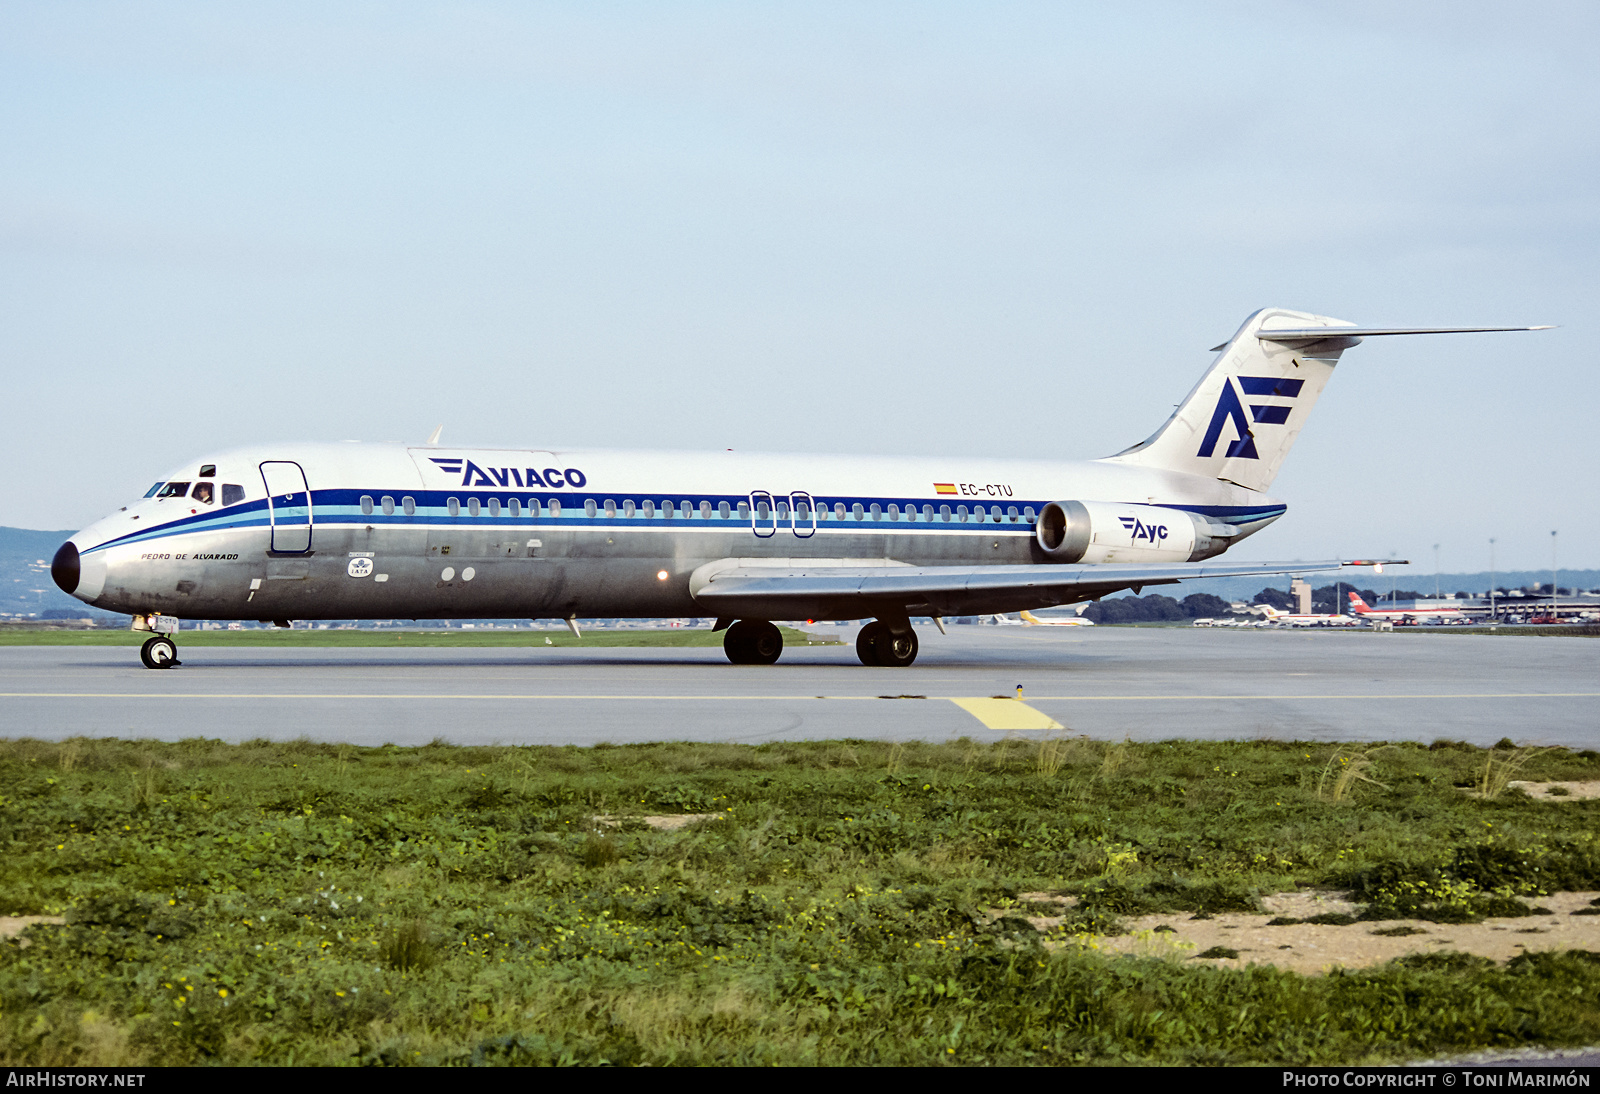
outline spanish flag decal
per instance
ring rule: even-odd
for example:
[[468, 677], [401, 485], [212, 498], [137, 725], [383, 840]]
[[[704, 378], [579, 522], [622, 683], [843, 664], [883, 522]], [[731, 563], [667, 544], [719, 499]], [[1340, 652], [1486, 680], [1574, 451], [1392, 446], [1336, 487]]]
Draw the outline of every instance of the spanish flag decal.
[[954, 495], [958, 493], [956, 485], [952, 483], [933, 483], [937, 495]]

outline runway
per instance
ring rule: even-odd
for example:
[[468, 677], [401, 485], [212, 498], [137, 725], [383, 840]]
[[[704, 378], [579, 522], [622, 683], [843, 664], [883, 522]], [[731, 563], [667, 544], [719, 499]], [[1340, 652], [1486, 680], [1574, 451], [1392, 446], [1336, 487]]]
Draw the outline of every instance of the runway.
[[184, 665], [168, 672], [142, 669], [132, 648], [0, 647], [0, 734], [54, 740], [76, 735], [146, 738], [311, 739], [368, 745], [428, 742], [583, 745], [670, 740], [759, 742], [784, 739], [998, 739], [1008, 733], [1057, 732], [1112, 739], [1300, 739], [1351, 741], [1459, 739], [1486, 746], [1507, 736], [1521, 743], [1600, 748], [1600, 640], [1336, 632], [1104, 628], [1044, 629], [960, 626], [947, 636], [919, 627], [922, 655], [910, 670], [861, 667], [851, 647], [789, 647], [775, 667], [731, 666], [716, 649], [428, 648], [179, 649]]

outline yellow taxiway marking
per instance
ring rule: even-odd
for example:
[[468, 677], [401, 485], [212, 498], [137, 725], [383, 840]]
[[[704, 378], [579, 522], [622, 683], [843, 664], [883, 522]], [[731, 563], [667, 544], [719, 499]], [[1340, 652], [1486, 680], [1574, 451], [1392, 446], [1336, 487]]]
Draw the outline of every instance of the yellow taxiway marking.
[[1043, 713], [1030, 707], [1026, 702], [1011, 698], [994, 698], [973, 697], [969, 698], [951, 698], [952, 702], [979, 720], [986, 728], [994, 730], [1050, 730], [1063, 728], [1061, 724]]
[[[999, 703], [1027, 707], [1015, 699], [972, 698], [940, 695], [684, 694], [506, 693], [414, 693], [399, 691], [376, 693], [324, 693], [162, 692], [153, 691], [132, 693], [92, 692], [0, 692], [0, 698], [119, 699], [310, 700], [448, 700], [453, 701], [546, 700], [745, 701], [868, 701], [906, 699], [946, 700], [963, 705], [967, 703]], [[1495, 692], [1487, 693], [1388, 693], [1272, 694], [1268, 693], [1204, 694], [1076, 695], [1029, 696], [1027, 702], [1115, 702], [1182, 701], [1424, 700], [1582, 698], [1600, 698], [1600, 692], [1541, 692], [1523, 693]]]

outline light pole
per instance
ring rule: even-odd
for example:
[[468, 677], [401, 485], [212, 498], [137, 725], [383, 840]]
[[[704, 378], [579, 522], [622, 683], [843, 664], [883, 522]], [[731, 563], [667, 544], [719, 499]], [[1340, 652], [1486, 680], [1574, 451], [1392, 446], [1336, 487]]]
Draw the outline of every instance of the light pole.
[[1491, 613], [1491, 622], [1496, 621], [1495, 598], [1495, 537], [1490, 537], [1489, 541], [1491, 557], [1491, 579], [1489, 591], [1489, 597]]
[[1557, 561], [1556, 556], [1557, 530], [1552, 530], [1552, 604], [1551, 615], [1552, 621], [1559, 621], [1559, 610], [1557, 598]]
[[1440, 545], [1436, 543], [1432, 546], [1435, 556], [1435, 567], [1436, 587], [1435, 598], [1439, 600], [1440, 594], [1440, 584], [1439, 571], [1440, 567], [1439, 560], [1439, 553]]

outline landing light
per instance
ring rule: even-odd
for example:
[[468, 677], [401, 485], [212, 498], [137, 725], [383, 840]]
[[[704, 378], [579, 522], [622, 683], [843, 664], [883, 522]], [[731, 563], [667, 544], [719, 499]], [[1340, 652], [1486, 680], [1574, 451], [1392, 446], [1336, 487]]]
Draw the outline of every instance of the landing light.
[[656, 576], [659, 581], [665, 581], [669, 579], [669, 574], [667, 570], [659, 570]]

